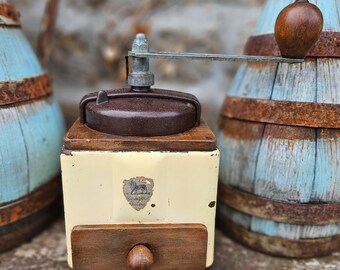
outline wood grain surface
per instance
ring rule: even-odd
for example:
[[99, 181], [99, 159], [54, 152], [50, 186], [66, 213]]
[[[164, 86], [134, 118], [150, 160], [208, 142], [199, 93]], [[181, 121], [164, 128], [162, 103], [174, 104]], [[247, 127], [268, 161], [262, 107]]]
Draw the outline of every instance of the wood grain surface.
[[[221, 131], [218, 135], [218, 146], [221, 152], [221, 163], [220, 178], [223, 183], [240, 189], [246, 192], [269, 199], [289, 203], [317, 203], [322, 204], [329, 203], [340, 209], [340, 202], [339, 129], [331, 129], [308, 127], [302, 127], [286, 122], [281, 117], [280, 122], [276, 124], [257, 121], [241, 121], [223, 116], [220, 121]], [[303, 102], [317, 104], [332, 104], [336, 106], [340, 105], [339, 85], [338, 80], [340, 76], [339, 59], [331, 58], [311, 58], [300, 64], [249, 64], [241, 66], [229, 93], [229, 97], [267, 100], [273, 102]], [[335, 237], [340, 234], [340, 226], [332, 221], [325, 225], [291, 224], [253, 216], [237, 211], [221, 203], [219, 215], [226, 219], [231, 220], [249, 231], [273, 237], [280, 237], [292, 240], [305, 239]], [[274, 25], [277, 15], [284, 7], [293, 2], [289, 0], [285, 1], [268, 0], [254, 35], [267, 34], [273, 33]], [[323, 13], [325, 20], [324, 31], [340, 31], [338, 16], [339, 5], [337, 1], [309, 1], [319, 6]], [[254, 107], [249, 109], [249, 113], [259, 114], [263, 107], [258, 110]], [[279, 115], [276, 111], [269, 108], [267, 114]], [[282, 106], [282, 112], [290, 109]], [[299, 120], [299, 115], [291, 115]], [[319, 116], [324, 117], [322, 111]]]
[[[307, 259], [287, 259], [266, 255], [247, 248], [229, 239], [217, 228], [216, 235], [215, 262], [208, 270], [290, 270], [338, 270], [340, 267], [340, 252], [335, 253], [331, 256]], [[64, 221], [61, 217], [57, 222], [30, 241], [16, 249], [10, 251], [6, 253], [0, 254], [0, 270], [48, 270], [70, 270], [66, 261], [65, 226]]]
[[63, 117], [58, 104], [52, 96], [48, 98], [15, 106], [0, 108], [0, 160], [2, 165], [0, 168], [0, 204], [16, 200], [28, 194], [55, 177], [60, 173], [60, 166], [59, 155], [62, 145], [62, 140], [65, 130]]
[[205, 226], [197, 224], [157, 225], [108, 225], [86, 226], [78, 226], [73, 229], [72, 238], [73, 266], [75, 270], [88, 270], [127, 269], [127, 258], [130, 251], [137, 245], [144, 245], [153, 253], [153, 262], [152, 269], [159, 270], [175, 269], [190, 270], [194, 269], [196, 270], [205, 269], [207, 246], [207, 231]]
[[188, 131], [179, 134], [166, 136], [144, 137], [133, 137], [113, 135], [99, 132], [91, 129], [77, 120], [66, 135], [64, 142], [64, 153], [74, 150], [92, 150], [115, 151], [209, 151], [216, 150], [216, 139], [214, 134], [203, 121], [200, 126], [195, 127]]

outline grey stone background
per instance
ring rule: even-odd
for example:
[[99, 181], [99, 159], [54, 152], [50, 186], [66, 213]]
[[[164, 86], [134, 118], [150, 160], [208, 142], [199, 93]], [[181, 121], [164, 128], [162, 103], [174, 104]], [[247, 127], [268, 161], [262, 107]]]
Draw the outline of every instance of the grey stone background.
[[[79, 0], [61, 0], [60, 11], [51, 60], [48, 67], [55, 80], [55, 93], [61, 104], [69, 125], [77, 116], [77, 105], [82, 96], [87, 92], [93, 92], [98, 90], [119, 87], [125, 84], [125, 66], [124, 57], [136, 32], [142, 31], [147, 33], [153, 50], [238, 54], [242, 53], [243, 47], [255, 24], [262, 7], [264, 0], [216, 0], [212, 1], [194, 0]], [[156, 77], [156, 86], [164, 88], [189, 92], [197, 95], [203, 106], [203, 116], [209, 123], [213, 127], [217, 118], [220, 107], [239, 65], [235, 63], [215, 63], [205, 62], [169, 60], [152, 60], [152, 68]], [[39, 32], [41, 18], [46, 0], [12, 0], [22, 13], [23, 29], [34, 46]]]

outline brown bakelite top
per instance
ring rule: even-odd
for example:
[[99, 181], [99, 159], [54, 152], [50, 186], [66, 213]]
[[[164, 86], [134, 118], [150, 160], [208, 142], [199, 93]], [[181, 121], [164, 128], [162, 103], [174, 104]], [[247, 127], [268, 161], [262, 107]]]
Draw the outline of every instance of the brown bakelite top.
[[200, 124], [200, 115], [201, 111], [200, 104], [196, 97], [190, 94], [167, 90], [151, 89], [140, 90], [122, 89], [102, 91], [86, 95], [82, 100], [80, 104], [80, 122], [97, 131], [115, 135], [128, 136], [143, 136], [147, 137], [156, 136], [162, 136], [180, 133], [188, 130]]

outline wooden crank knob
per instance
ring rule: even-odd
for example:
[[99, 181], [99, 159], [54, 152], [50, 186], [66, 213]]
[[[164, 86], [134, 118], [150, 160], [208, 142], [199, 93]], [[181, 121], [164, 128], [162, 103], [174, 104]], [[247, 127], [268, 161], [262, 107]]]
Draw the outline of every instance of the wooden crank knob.
[[291, 58], [305, 58], [309, 51], [318, 40], [323, 28], [323, 17], [322, 13], [318, 7], [307, 0], [297, 0], [282, 10], [277, 19], [275, 25], [275, 37], [281, 52], [282, 57]]
[[150, 270], [152, 265], [153, 265], [153, 255], [149, 248], [143, 245], [138, 245], [133, 248], [132, 248], [127, 257], [127, 265], [129, 270]]

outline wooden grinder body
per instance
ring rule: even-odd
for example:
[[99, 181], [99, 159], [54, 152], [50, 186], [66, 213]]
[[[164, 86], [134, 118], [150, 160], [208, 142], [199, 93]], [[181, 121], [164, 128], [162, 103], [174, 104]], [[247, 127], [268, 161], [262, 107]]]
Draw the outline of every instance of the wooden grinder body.
[[[132, 264], [134, 260], [127, 254], [138, 244], [150, 248], [153, 255], [153, 269], [178, 269], [180, 264], [182, 269], [203, 269], [213, 263], [214, 235], [219, 157], [214, 135], [205, 123], [201, 124], [181, 133], [171, 135], [142, 137], [138, 136], [123, 136], [100, 132], [90, 128], [78, 120], [71, 128], [65, 137], [64, 148], [61, 158], [68, 254], [69, 265], [75, 269], [89, 269], [98, 263], [118, 269], [127, 269], [128, 261]], [[103, 259], [87, 261], [89, 249], [85, 248], [89, 242], [96, 247], [93, 256]], [[135, 97], [134, 102], [126, 101], [134, 107], [135, 102], [147, 102]], [[126, 131], [126, 125], [122, 123], [122, 130]], [[92, 111], [92, 105], [84, 105]], [[129, 94], [134, 94], [134, 91], [125, 90]], [[114, 254], [106, 255], [110, 249]], [[127, 117], [124, 121], [134, 121]], [[104, 241], [95, 241], [100, 237]], [[109, 238], [115, 241], [105, 241]], [[103, 267], [97, 269], [108, 269]], [[94, 239], [95, 244], [90, 239]]]

